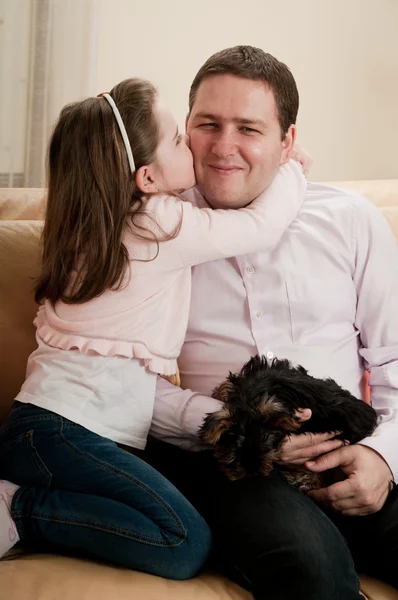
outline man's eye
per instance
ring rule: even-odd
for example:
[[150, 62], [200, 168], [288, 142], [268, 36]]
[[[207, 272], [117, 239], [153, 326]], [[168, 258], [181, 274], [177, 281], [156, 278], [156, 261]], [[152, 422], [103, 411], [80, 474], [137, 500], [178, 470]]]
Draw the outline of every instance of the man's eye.
[[246, 127], [241, 127], [241, 131], [243, 131], [245, 133], [258, 133], [258, 131], [252, 128]]
[[200, 128], [209, 129], [211, 129], [216, 127], [218, 126], [214, 123], [203, 123], [199, 125]]

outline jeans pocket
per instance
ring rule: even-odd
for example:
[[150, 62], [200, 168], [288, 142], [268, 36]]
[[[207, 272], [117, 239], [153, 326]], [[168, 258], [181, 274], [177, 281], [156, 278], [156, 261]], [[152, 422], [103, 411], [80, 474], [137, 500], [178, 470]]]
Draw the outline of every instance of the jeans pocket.
[[30, 486], [46, 487], [50, 486], [52, 475], [41, 458], [34, 444], [34, 430], [32, 429], [5, 440], [0, 443], [0, 478], [9, 480], [18, 485], [32, 487]]

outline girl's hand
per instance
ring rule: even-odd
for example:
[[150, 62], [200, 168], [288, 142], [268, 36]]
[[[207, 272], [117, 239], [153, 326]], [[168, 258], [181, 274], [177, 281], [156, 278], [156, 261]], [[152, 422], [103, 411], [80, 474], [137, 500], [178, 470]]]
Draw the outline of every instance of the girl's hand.
[[307, 177], [311, 168], [313, 161], [312, 157], [309, 154], [305, 149], [296, 144], [295, 144], [292, 151], [291, 158], [295, 160], [301, 164], [304, 175]]
[[181, 382], [179, 370], [177, 368], [177, 373], [173, 375], [168, 376], [166, 375], [161, 375], [162, 378], [168, 381], [173, 385], [179, 387], [181, 387]]

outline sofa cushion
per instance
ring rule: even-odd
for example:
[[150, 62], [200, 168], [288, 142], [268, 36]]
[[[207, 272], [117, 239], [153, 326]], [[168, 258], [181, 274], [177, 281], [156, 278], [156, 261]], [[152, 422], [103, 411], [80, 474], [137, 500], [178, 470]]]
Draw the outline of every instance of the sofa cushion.
[[173, 581], [142, 573], [73, 558], [48, 555], [23, 555], [17, 558], [0, 562], [1, 598], [9, 600], [79, 600], [246, 600], [252, 600], [252, 595], [219, 575], [205, 574], [187, 581]]
[[337, 182], [330, 182], [330, 185], [356, 191], [364, 196], [374, 203], [383, 213], [389, 222], [396, 238], [398, 239], [398, 179], [391, 179], [389, 180], [369, 180], [359, 181]]
[[[219, 575], [206, 573], [187, 581], [172, 581], [146, 574], [75, 558], [49, 555], [18, 555], [11, 559], [0, 561], [1, 598], [9, 600], [84, 600], [153, 600], [254, 600], [251, 594]], [[398, 592], [389, 586], [364, 576], [361, 580], [361, 587], [368, 600], [398, 600]]]
[[361, 577], [361, 589], [366, 596], [367, 600], [398, 600], [398, 591], [392, 588], [392, 587], [381, 582], [365, 576]]
[[45, 212], [45, 202], [46, 190], [39, 188], [2, 188], [0, 191], [0, 220], [43, 220]]
[[39, 246], [38, 242], [43, 224], [39, 221], [0, 221], [0, 422], [10, 407], [24, 379], [27, 359], [29, 355], [36, 347], [35, 329], [32, 323], [38, 308], [33, 299], [34, 278], [38, 275], [39, 263]]

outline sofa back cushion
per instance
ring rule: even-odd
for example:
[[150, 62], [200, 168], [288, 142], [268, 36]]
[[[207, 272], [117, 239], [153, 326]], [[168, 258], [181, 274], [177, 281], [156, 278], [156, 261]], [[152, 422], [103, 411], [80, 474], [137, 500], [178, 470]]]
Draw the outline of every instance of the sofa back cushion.
[[45, 202], [46, 190], [41, 188], [0, 188], [0, 220], [43, 220], [45, 212]]
[[24, 379], [26, 363], [29, 354], [36, 348], [35, 331], [33, 320], [37, 311], [37, 306], [34, 301], [33, 296], [34, 281], [38, 274], [40, 260], [38, 243], [42, 227], [42, 221], [10, 221], [0, 221], [0, 421], [9, 408]]

